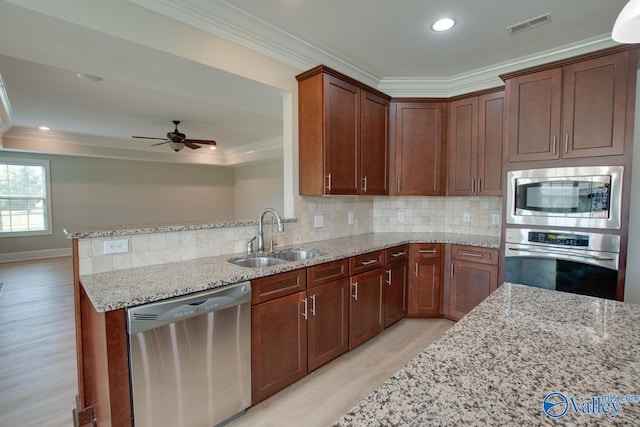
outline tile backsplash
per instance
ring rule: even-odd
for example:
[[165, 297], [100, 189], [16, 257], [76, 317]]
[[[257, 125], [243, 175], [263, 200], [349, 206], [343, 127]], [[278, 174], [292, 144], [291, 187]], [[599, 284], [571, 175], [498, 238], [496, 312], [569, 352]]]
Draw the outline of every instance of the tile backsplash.
[[[492, 236], [500, 236], [500, 225], [491, 225], [491, 214], [501, 212], [501, 197], [418, 197], [350, 196], [310, 197], [296, 196], [295, 201], [296, 222], [287, 222], [283, 233], [273, 232], [273, 241], [280, 247], [309, 242], [377, 232], [428, 232], [439, 231]], [[243, 253], [246, 249], [247, 241], [257, 234], [257, 225], [132, 235], [113, 237], [119, 240], [127, 238], [129, 242], [129, 252], [104, 255], [104, 242], [113, 238], [79, 239], [79, 266], [81, 275], [98, 273], [236, 253]], [[266, 246], [271, 238], [271, 217], [267, 215], [264, 230]], [[315, 215], [323, 215], [323, 228], [314, 228]], [[403, 221], [398, 220], [399, 211], [404, 216]], [[353, 214], [353, 223], [349, 223], [349, 213]]]

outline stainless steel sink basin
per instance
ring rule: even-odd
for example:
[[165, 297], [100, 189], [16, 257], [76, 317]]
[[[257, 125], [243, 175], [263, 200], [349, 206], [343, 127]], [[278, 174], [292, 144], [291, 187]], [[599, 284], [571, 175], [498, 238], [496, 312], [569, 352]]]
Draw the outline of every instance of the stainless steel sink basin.
[[289, 250], [283, 252], [275, 253], [272, 255], [280, 259], [290, 261], [294, 261], [303, 260], [325, 255], [325, 254], [316, 250], [308, 249], [295, 249]]
[[259, 268], [281, 264], [287, 262], [284, 260], [272, 257], [251, 257], [249, 258], [245, 258], [230, 260], [229, 261], [236, 265], [243, 267], [254, 268]]

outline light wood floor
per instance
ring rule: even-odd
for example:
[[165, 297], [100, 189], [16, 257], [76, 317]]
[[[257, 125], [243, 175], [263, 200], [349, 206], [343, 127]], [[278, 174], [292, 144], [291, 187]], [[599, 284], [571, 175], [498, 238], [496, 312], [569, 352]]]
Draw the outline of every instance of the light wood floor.
[[[0, 294], [0, 426], [25, 426], [72, 427], [72, 410], [77, 389], [72, 273], [71, 257], [0, 264], [0, 281], [3, 285]], [[404, 319], [373, 339], [315, 371], [296, 383], [250, 409], [242, 417], [230, 424], [231, 427], [256, 426], [326, 426], [347, 411], [454, 324], [444, 319]]]
[[72, 265], [71, 257], [53, 259], [0, 264], [0, 281], [3, 285], [0, 295], [0, 426], [38, 426], [65, 427], [72, 426], [72, 410], [77, 392]]
[[455, 323], [444, 319], [403, 319], [366, 343], [343, 355], [250, 409], [241, 417], [229, 424], [229, 427], [284, 426], [301, 426], [310, 427], [331, 425], [333, 421], [341, 416], [398, 370], [452, 326]]

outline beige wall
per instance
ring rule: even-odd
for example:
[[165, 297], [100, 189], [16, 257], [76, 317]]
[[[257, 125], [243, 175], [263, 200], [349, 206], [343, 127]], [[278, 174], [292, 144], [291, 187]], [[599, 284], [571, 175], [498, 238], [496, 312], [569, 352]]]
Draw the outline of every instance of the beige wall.
[[239, 166], [234, 169], [235, 185], [235, 214], [237, 219], [251, 219], [256, 220], [263, 209], [269, 207], [276, 209], [279, 213], [283, 215], [284, 199], [284, 178], [283, 171], [284, 167], [282, 158], [278, 158], [253, 164]]
[[136, 224], [196, 220], [222, 220], [234, 218], [234, 169], [211, 166], [186, 165], [68, 156], [40, 155], [2, 151], [0, 156], [5, 157], [48, 159], [51, 163], [53, 235], [26, 237], [0, 237], [0, 254], [67, 248], [71, 246], [62, 229], [69, 226], [87, 226], [125, 224]]

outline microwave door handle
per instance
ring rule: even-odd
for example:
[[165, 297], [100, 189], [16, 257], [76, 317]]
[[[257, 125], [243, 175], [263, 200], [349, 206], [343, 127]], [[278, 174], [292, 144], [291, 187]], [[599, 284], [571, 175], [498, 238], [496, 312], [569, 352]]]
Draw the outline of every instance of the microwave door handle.
[[560, 255], [580, 257], [586, 259], [591, 259], [599, 261], [614, 261], [614, 258], [606, 257], [601, 257], [590, 255], [586, 255], [581, 253], [571, 252], [565, 252], [555, 251], [551, 249], [539, 249], [529, 248], [525, 249], [521, 248], [508, 248], [509, 250], [514, 251], [524, 252], [545, 253], [555, 254]]

